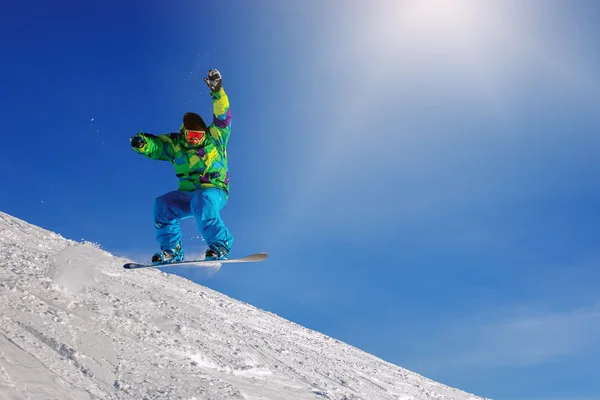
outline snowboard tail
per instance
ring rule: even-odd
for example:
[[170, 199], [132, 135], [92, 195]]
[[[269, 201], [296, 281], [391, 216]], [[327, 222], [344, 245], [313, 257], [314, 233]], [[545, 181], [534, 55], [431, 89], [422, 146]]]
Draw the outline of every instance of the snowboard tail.
[[152, 268], [157, 268], [175, 266], [192, 266], [209, 267], [222, 264], [237, 263], [243, 263], [258, 262], [266, 260], [268, 257], [267, 253], [261, 252], [263, 253], [257, 253], [243, 257], [221, 260], [214, 260], [210, 261], [204, 260], [196, 260], [182, 261], [160, 264], [156, 265], [152, 264], [128, 263], [124, 264], [122, 268], [129, 269]]

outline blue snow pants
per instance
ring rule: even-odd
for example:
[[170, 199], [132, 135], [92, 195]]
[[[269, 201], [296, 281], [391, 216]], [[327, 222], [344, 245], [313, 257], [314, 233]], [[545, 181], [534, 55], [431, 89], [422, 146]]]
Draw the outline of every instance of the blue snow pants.
[[216, 246], [231, 250], [233, 238], [220, 216], [220, 212], [227, 202], [226, 192], [217, 188], [206, 188], [193, 191], [175, 191], [167, 193], [155, 199], [154, 214], [154, 222], [156, 230], [156, 238], [162, 250], [167, 250], [175, 248], [182, 238], [179, 220], [188, 218], [195, 217], [198, 230], [203, 237], [209, 247]]

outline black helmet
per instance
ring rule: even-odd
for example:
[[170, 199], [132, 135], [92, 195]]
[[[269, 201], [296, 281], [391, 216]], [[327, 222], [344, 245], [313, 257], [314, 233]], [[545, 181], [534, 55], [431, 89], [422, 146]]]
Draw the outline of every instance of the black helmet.
[[201, 116], [197, 114], [192, 112], [187, 112], [183, 117], [183, 124], [185, 129], [192, 130], [197, 129], [206, 130], [207, 127], [204, 121]]

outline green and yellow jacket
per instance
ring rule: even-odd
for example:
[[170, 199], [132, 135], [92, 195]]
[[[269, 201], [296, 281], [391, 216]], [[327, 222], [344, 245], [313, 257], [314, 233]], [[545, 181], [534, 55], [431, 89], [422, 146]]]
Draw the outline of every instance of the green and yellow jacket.
[[179, 133], [155, 135], [142, 132], [137, 135], [143, 137], [146, 143], [142, 148], [133, 148], [138, 152], [152, 159], [172, 162], [175, 167], [176, 174], [179, 179], [179, 190], [186, 191], [192, 191], [202, 188], [219, 188], [229, 193], [229, 178], [226, 148], [229, 140], [231, 129], [231, 115], [228, 97], [222, 88], [220, 91], [211, 93], [213, 108], [213, 122], [208, 128], [203, 140], [199, 145], [193, 146], [187, 143], [184, 137], [182, 125]]

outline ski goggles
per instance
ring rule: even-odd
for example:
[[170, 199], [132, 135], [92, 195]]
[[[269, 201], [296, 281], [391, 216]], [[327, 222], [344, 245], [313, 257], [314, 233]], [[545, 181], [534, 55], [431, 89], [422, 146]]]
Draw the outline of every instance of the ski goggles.
[[191, 140], [201, 140], [204, 138], [205, 132], [206, 131], [200, 130], [191, 130], [183, 129], [184, 136]]

